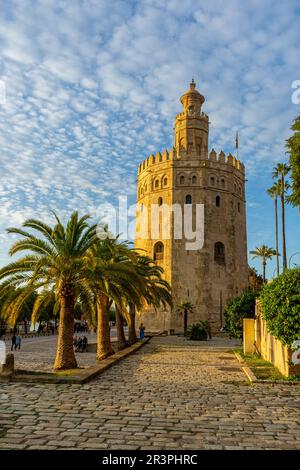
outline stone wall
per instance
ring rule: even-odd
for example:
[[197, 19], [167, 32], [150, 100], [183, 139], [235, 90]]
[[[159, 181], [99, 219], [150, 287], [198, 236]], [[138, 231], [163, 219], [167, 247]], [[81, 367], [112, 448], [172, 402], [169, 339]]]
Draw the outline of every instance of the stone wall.
[[268, 332], [266, 321], [262, 319], [259, 300], [256, 303], [256, 319], [244, 319], [243, 326], [243, 338], [244, 354], [259, 354], [265, 360], [270, 362], [285, 376], [296, 375], [300, 375], [300, 365], [295, 365], [291, 364], [293, 352], [289, 347], [285, 345], [277, 338]]

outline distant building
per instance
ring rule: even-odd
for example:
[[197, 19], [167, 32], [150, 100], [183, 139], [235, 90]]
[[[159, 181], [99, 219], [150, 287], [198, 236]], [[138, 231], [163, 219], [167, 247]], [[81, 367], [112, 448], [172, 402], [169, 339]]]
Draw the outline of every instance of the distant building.
[[[208, 154], [209, 118], [201, 109], [205, 99], [196, 89], [195, 81], [191, 82], [189, 90], [181, 96], [183, 111], [175, 117], [174, 147], [169, 151], [158, 152], [155, 156], [151, 155], [139, 165], [137, 197], [138, 204], [137, 217], [137, 230], [135, 246], [143, 250], [164, 268], [165, 277], [172, 287], [174, 306], [173, 310], [155, 309], [145, 306], [138, 314], [138, 321], [145, 324], [147, 331], [173, 330], [177, 332], [183, 331], [183, 319], [176, 306], [186, 300], [195, 306], [194, 313], [188, 316], [188, 325], [201, 320], [208, 320], [215, 331], [224, 326], [223, 314], [227, 302], [248, 288], [245, 192], [245, 176], [244, 165], [230, 153], [227, 157], [221, 150], [217, 155], [213, 148]], [[188, 249], [188, 239], [174, 234], [180, 217], [166, 209], [178, 206], [185, 210], [190, 206], [194, 218], [193, 229], [196, 223], [196, 207], [199, 203], [204, 205], [204, 243], [201, 249]], [[145, 225], [145, 214], [150, 214], [152, 205], [158, 205], [158, 217], [148, 217], [148, 224]]]

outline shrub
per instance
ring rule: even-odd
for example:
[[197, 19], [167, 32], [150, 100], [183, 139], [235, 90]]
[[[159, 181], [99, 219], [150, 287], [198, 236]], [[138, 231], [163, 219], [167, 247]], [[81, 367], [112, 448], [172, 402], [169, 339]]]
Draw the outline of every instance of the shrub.
[[187, 335], [188, 339], [193, 340], [197, 340], [204, 341], [211, 337], [211, 331], [209, 323], [204, 321], [200, 321], [197, 323], [190, 326], [187, 332]]
[[243, 335], [243, 318], [254, 318], [255, 314], [255, 301], [259, 294], [257, 291], [249, 291], [244, 293], [237, 297], [226, 306], [225, 313], [225, 321], [226, 329], [229, 333], [230, 337], [241, 339]]
[[264, 286], [260, 294], [260, 298], [262, 317], [266, 320], [268, 331], [290, 347], [294, 340], [300, 339], [300, 268], [295, 269], [286, 271], [275, 279], [270, 283]]

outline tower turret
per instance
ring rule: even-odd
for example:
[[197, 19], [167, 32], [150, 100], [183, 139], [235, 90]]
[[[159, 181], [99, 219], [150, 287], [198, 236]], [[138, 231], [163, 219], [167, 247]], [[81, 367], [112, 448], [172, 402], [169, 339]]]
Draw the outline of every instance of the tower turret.
[[208, 140], [208, 130], [209, 124], [207, 115], [200, 110], [206, 98], [196, 90], [196, 85], [193, 78], [189, 89], [181, 96], [180, 100], [183, 106], [183, 111], [175, 117], [175, 136], [174, 145], [179, 155], [183, 150], [192, 157], [203, 158], [203, 159], [207, 158]]

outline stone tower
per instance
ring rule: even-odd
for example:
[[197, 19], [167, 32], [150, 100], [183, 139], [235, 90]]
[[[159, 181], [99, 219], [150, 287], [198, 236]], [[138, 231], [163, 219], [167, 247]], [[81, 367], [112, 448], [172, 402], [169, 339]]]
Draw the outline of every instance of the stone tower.
[[[172, 288], [174, 306], [172, 310], [162, 308], [156, 311], [146, 306], [138, 313], [137, 321], [145, 324], [147, 331], [158, 331], [173, 330], [177, 332], [183, 331], [183, 318], [176, 306], [182, 302], [191, 302], [194, 306], [194, 312], [188, 316], [188, 325], [192, 324], [201, 319], [209, 321], [214, 331], [219, 330], [224, 324], [224, 309], [228, 301], [247, 289], [247, 251], [246, 230], [245, 177], [244, 165], [230, 153], [227, 157], [221, 150], [217, 155], [214, 149], [208, 150], [209, 118], [201, 109], [205, 99], [196, 89], [195, 81], [191, 82], [189, 90], [181, 96], [183, 111], [176, 116], [175, 123], [174, 147], [169, 152], [165, 150], [149, 157], [140, 164], [138, 170], [137, 217], [135, 246], [154, 258], [156, 262], [164, 268], [164, 276]], [[184, 223], [187, 217], [185, 210], [193, 216], [192, 229], [197, 228], [197, 216], [202, 222], [204, 242], [198, 246], [189, 244], [192, 236], [186, 234]], [[179, 207], [182, 211], [182, 230], [178, 229], [181, 219], [177, 212]]]

